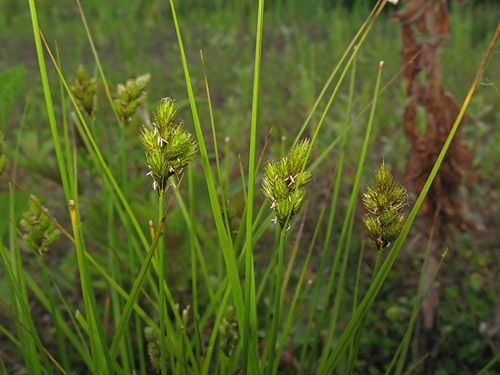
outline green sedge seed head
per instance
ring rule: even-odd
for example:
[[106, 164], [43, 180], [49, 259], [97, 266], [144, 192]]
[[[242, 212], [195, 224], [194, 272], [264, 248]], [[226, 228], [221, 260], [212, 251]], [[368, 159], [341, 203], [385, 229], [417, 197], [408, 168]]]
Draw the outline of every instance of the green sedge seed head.
[[49, 218], [47, 209], [41, 206], [37, 198], [31, 195], [28, 210], [23, 213], [20, 223], [22, 237], [27, 248], [40, 255], [44, 255], [55, 241], [59, 238], [60, 234], [52, 220]]
[[151, 78], [150, 74], [145, 74], [133, 79], [129, 79], [123, 84], [118, 84], [114, 97], [114, 105], [120, 119], [125, 123], [129, 122], [137, 111], [138, 108], [145, 102], [147, 97], [145, 89]]
[[186, 166], [190, 163], [197, 153], [197, 144], [193, 139], [190, 133], [186, 132], [181, 124], [175, 124], [177, 110], [174, 101], [170, 99], [165, 99], [160, 103], [155, 114], [155, 121], [152, 129], [145, 126], [143, 126], [140, 136], [141, 141], [144, 148], [149, 169], [148, 175], [151, 175], [153, 179], [153, 188], [160, 193], [166, 189], [168, 178], [175, 174], [179, 175]]
[[90, 77], [84, 67], [80, 65], [77, 70], [76, 75], [76, 80], [74, 84], [71, 88], [72, 93], [74, 96], [81, 110], [82, 110], [89, 116], [93, 118], [95, 114], [97, 107], [96, 83], [96, 79]]
[[161, 368], [161, 352], [160, 341], [158, 332], [151, 327], [144, 327], [144, 334], [147, 344], [147, 350], [151, 365], [155, 370], [157, 372], [159, 372]]
[[265, 167], [262, 185], [262, 190], [267, 199], [271, 202], [271, 207], [274, 211], [276, 216], [276, 220], [283, 229], [292, 216], [298, 212], [303, 203], [306, 191], [302, 188], [310, 181], [311, 175], [305, 168], [310, 158], [311, 147], [309, 139], [304, 139], [292, 147], [287, 156], [276, 162], [269, 162]]
[[165, 98], [161, 100], [161, 101], [157, 109], [155, 116], [155, 122], [160, 132], [165, 129], [169, 129], [173, 127], [176, 120], [177, 114], [177, 107], [174, 100], [170, 98]]
[[229, 305], [226, 310], [225, 315], [219, 327], [220, 342], [220, 346], [223, 353], [228, 357], [230, 357], [236, 348], [238, 343], [239, 338], [238, 323], [236, 319], [234, 307]]
[[363, 222], [369, 236], [375, 243], [379, 250], [387, 247], [393, 241], [397, 238], [404, 224], [405, 217], [401, 212], [407, 202], [407, 193], [405, 188], [400, 186], [396, 186], [389, 170], [382, 164], [376, 172], [375, 177], [375, 184], [372, 186], [368, 186], [367, 190], [363, 195], [362, 200], [363, 204], [368, 212], [364, 217]]

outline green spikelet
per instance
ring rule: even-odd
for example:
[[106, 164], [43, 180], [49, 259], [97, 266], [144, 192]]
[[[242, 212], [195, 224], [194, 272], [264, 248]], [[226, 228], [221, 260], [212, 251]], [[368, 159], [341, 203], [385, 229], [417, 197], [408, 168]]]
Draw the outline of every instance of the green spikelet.
[[33, 196], [31, 196], [28, 209], [23, 215], [20, 224], [22, 235], [22, 237], [27, 248], [41, 255], [45, 254], [53, 243], [59, 238], [60, 234], [55, 225], [48, 216], [48, 210], [41, 206], [37, 198]]
[[222, 351], [226, 356], [230, 357], [236, 348], [239, 340], [238, 325], [235, 315], [235, 310], [233, 306], [228, 306], [226, 310], [225, 315], [221, 323], [219, 328], [220, 340], [220, 346]]
[[149, 169], [148, 175], [151, 175], [153, 179], [153, 188], [160, 193], [166, 189], [168, 178], [175, 174], [180, 174], [184, 168], [189, 164], [196, 154], [197, 150], [197, 144], [192, 138], [191, 134], [185, 131], [181, 124], [176, 124], [177, 109], [174, 100], [167, 98], [162, 100], [155, 113], [155, 119], [152, 129], [145, 126], [143, 126], [140, 137], [144, 148]]
[[119, 117], [124, 123], [128, 123], [141, 105], [146, 101], [146, 95], [145, 88], [150, 80], [150, 74], [145, 74], [133, 79], [127, 80], [125, 84], [118, 84], [114, 97], [114, 104]]
[[405, 217], [401, 212], [407, 201], [407, 193], [405, 188], [400, 186], [396, 186], [392, 176], [388, 169], [382, 164], [377, 171], [375, 175], [375, 182], [374, 186], [368, 186], [367, 192], [363, 194], [362, 200], [364, 205], [368, 212], [363, 219], [364, 225], [370, 237], [374, 240], [377, 247], [380, 250], [387, 247], [390, 243], [396, 239], [400, 232], [404, 223]]
[[4, 155], [5, 150], [5, 146], [4, 137], [2, 132], [0, 132], [0, 174], [1, 174], [5, 171], [7, 163], [7, 159], [5, 153]]
[[93, 118], [95, 114], [97, 107], [96, 84], [96, 79], [90, 77], [84, 67], [80, 65], [77, 70], [77, 75], [75, 84], [70, 88], [80, 108], [89, 116]]
[[294, 145], [287, 156], [276, 162], [270, 162], [265, 166], [262, 188], [264, 194], [271, 203], [271, 207], [274, 211], [276, 216], [276, 220], [283, 229], [287, 221], [298, 212], [304, 200], [305, 192], [303, 188], [310, 180], [311, 176], [310, 172], [304, 170], [310, 158], [310, 141], [306, 139]]
[[145, 327], [144, 332], [145, 337], [147, 344], [147, 350], [151, 365], [156, 372], [160, 372], [161, 364], [161, 355], [159, 337], [157, 332], [151, 327]]

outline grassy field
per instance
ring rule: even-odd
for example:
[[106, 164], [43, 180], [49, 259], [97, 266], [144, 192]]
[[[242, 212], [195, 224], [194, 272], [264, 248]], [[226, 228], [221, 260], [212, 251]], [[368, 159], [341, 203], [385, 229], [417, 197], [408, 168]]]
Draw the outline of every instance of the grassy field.
[[[499, 372], [500, 331], [490, 334], [499, 308], [499, 250], [500, 72], [497, 45], [466, 109], [461, 138], [473, 153], [472, 170], [463, 177], [462, 194], [468, 204], [467, 219], [476, 224], [476, 232], [448, 227], [436, 284], [441, 293], [431, 345], [423, 359], [417, 348], [422, 291], [418, 284], [426, 257], [425, 221], [417, 214], [426, 192], [409, 189], [409, 201], [402, 213], [409, 218], [390, 248], [379, 251], [363, 229], [364, 206], [361, 198], [380, 164], [387, 165], [399, 186], [411, 149], [403, 130], [403, 114], [406, 98], [401, 74], [400, 25], [390, 17], [395, 8], [387, 4], [351, 62], [342, 58], [350, 42], [367, 18], [375, 2], [358, 1], [344, 5], [326, 1], [267, 1], [262, 15], [257, 1], [176, 1], [179, 33], [168, 1], [81, 1], [98, 59], [93, 53], [77, 2], [36, 1], [36, 10], [26, 2], [3, 0], [0, 4], [0, 130], [4, 135], [7, 166], [0, 177], [0, 258], [0, 371], [8, 373], [240, 373], [349, 373], [422, 372], [424, 361], [433, 361], [432, 372], [442, 374]], [[451, 32], [440, 53], [443, 86], [462, 104], [477, 74], [500, 17], [499, 4], [451, 5]], [[174, 156], [167, 192], [151, 188], [154, 161], [145, 158], [143, 125], [152, 126], [173, 145], [186, 130], [197, 144], [197, 156], [191, 161], [186, 145]], [[288, 154], [287, 173], [296, 177], [311, 171], [311, 181], [304, 187], [288, 178], [288, 202], [305, 193], [300, 212], [285, 210], [282, 226], [272, 224], [278, 199], [260, 186], [273, 175], [266, 166]], [[107, 89], [115, 100], [117, 85], [147, 73], [151, 77], [129, 122], [110, 104]], [[73, 96], [79, 65], [95, 80], [96, 100], [87, 112]], [[48, 81], [43, 83], [34, 41], [39, 36], [34, 15], [60, 69], [58, 73], [41, 39], [39, 52], [44, 51]], [[169, 108], [165, 97], [175, 98], [181, 128], [162, 127], [161, 113]], [[302, 136], [312, 140], [312, 147], [293, 162], [293, 145], [306, 118], [310, 120]], [[341, 67], [316, 108], [317, 98], [338, 61]], [[59, 238], [47, 250], [39, 243], [59, 231]], [[327, 103], [337, 84], [338, 88], [331, 107]], [[382, 95], [374, 95], [390, 80]]]

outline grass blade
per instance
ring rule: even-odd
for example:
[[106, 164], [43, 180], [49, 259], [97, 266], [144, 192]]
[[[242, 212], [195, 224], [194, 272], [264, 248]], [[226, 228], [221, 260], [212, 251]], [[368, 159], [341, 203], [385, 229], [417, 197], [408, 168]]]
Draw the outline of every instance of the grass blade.
[[211, 207], [215, 222], [219, 240], [222, 249], [234, 301], [237, 316], [240, 323], [244, 318], [244, 303], [243, 296], [238, 269], [231, 239], [228, 237], [216, 191], [204, 138], [195, 100], [181, 34], [180, 28], [175, 9], [174, 1], [170, 0], [170, 4], [179, 46], [183, 67], [190, 106], [201, 156], [204, 173], [209, 195]]
[[243, 323], [243, 370], [244, 374], [248, 372], [255, 373], [258, 367], [257, 328], [256, 296], [255, 293], [255, 278], [253, 254], [253, 219], [255, 176], [256, 142], [258, 107], [259, 87], [263, 27], [264, 5], [264, 0], [259, 0], [258, 7], [254, 70], [253, 90], [252, 99], [252, 109], [250, 133], [248, 177], [248, 184], [246, 204], [246, 239], [245, 262], [245, 315]]

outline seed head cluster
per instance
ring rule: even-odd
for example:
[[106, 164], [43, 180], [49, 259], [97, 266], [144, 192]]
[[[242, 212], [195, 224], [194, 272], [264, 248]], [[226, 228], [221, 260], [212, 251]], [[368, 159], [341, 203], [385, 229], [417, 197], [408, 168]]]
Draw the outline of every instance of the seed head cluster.
[[85, 69], [81, 64], [77, 70], [76, 76], [76, 80], [75, 84], [70, 88], [80, 108], [90, 117], [94, 117], [97, 107], [96, 82], [96, 78], [91, 78]]
[[263, 193], [271, 203], [271, 207], [274, 211], [276, 216], [275, 220], [284, 228], [286, 224], [299, 210], [303, 202], [305, 195], [305, 190], [302, 188], [310, 181], [311, 175], [305, 168], [310, 158], [310, 140], [304, 139], [293, 146], [287, 156], [276, 162], [269, 162], [265, 168], [262, 186]]
[[397, 238], [403, 226], [405, 217], [401, 212], [407, 201], [407, 193], [405, 188], [401, 186], [396, 186], [392, 176], [383, 163], [376, 172], [374, 186], [369, 186], [363, 196], [362, 200], [364, 205], [368, 212], [363, 219], [364, 225], [369, 235], [375, 242], [378, 249], [381, 250], [389, 246], [391, 242]]
[[161, 364], [161, 355], [160, 340], [158, 332], [153, 329], [153, 328], [148, 326], [144, 328], [144, 333], [147, 344], [147, 350], [151, 365], [156, 373], [160, 372]]
[[150, 74], [145, 74], [133, 79], [127, 80], [125, 84], [118, 84], [114, 97], [114, 105], [118, 115], [124, 123], [128, 123], [141, 105], [146, 101], [146, 95], [145, 88], [149, 82], [151, 77]]
[[33, 196], [31, 196], [28, 209], [23, 215], [20, 224], [22, 237], [27, 248], [40, 255], [44, 255], [55, 241], [59, 238], [60, 234], [55, 225], [49, 218], [47, 209], [41, 206], [37, 198]]
[[225, 315], [221, 323], [219, 328], [220, 340], [220, 344], [222, 352], [229, 358], [237, 347], [239, 338], [238, 325], [235, 314], [235, 310], [233, 306], [228, 306], [226, 310]]
[[185, 131], [182, 124], [176, 123], [177, 112], [177, 108], [174, 101], [170, 97], [162, 100], [156, 110], [153, 128], [143, 126], [140, 137], [144, 148], [149, 169], [148, 175], [151, 175], [153, 179], [153, 189], [159, 193], [165, 191], [168, 178], [174, 174], [179, 175], [194, 157], [197, 151], [197, 144], [192, 138], [191, 134]]

